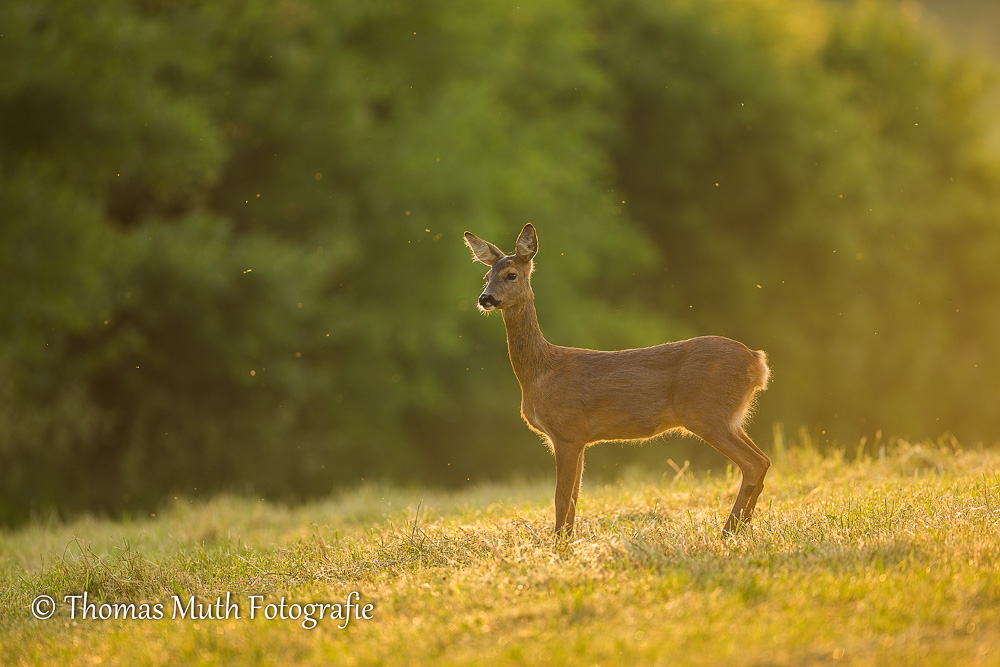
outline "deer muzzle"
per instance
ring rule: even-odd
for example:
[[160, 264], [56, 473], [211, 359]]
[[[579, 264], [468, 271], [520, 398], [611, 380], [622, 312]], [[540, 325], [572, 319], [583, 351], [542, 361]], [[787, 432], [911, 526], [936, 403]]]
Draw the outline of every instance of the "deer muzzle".
[[484, 310], [489, 311], [499, 307], [500, 303], [490, 294], [484, 293], [479, 296], [479, 305]]

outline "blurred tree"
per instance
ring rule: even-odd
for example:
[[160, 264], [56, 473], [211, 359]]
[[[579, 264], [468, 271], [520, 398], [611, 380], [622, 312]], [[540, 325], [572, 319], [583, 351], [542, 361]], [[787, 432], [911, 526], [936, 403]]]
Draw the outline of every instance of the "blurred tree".
[[[502, 329], [475, 320], [476, 271], [460, 241], [469, 226], [501, 242], [527, 219], [564, 217], [574, 223], [552, 237], [553, 301], [571, 294], [576, 308], [598, 303], [600, 286], [622, 284], [635, 265], [593, 274], [593, 262], [631, 245], [636, 236], [621, 222], [609, 243], [604, 231], [611, 207], [591, 186], [604, 163], [589, 138], [603, 122], [594, 102], [602, 80], [587, 56], [592, 45], [584, 18], [569, 4], [526, 9], [505, 2], [474, 8], [443, 0], [406, 8], [396, 3], [171, 3], [123, 1], [91, 8], [69, 3], [10, 2], [3, 7], [3, 56], [18, 67], [0, 89], [5, 257], [4, 316], [13, 340], [0, 361], [1, 421], [5, 483], [0, 513], [9, 520], [46, 508], [148, 507], [169, 491], [189, 494], [234, 486], [285, 497], [327, 491], [333, 483], [355, 483], [366, 476], [463, 481], [478, 470], [514, 468], [502, 446], [512, 432], [521, 433], [513, 390], [507, 402], [496, 399], [495, 378], [511, 379], [502, 351]], [[474, 433], [482, 437], [474, 448], [454, 444]]]
[[988, 275], [999, 230], [988, 202], [997, 202], [998, 161], [980, 149], [996, 116], [984, 113], [994, 81], [989, 67], [957, 55], [892, 9], [872, 2], [835, 10], [818, 3], [797, 3], [794, 8], [769, 2], [653, 2], [623, 0], [591, 4], [592, 21], [603, 30], [598, 57], [612, 85], [608, 108], [615, 119], [602, 139], [615, 167], [617, 187], [631, 215], [663, 253], [662, 277], [648, 283], [647, 299], [702, 332], [724, 333], [769, 350], [776, 379], [762, 404], [760, 420], [812, 424], [848, 441], [878, 429], [922, 435], [950, 429], [966, 438], [992, 438], [1000, 424], [993, 408], [968, 406], [965, 387], [995, 384], [984, 347], [1000, 327], [987, 303], [1000, 292], [998, 278]]
[[[757, 422], [809, 423], [845, 438], [873, 429], [994, 437], [1000, 422], [992, 407], [998, 382], [995, 254], [1000, 171], [983, 138], [996, 119], [983, 112], [995, 85], [988, 67], [956, 56], [892, 11], [872, 4], [837, 10], [816, 2], [610, 0], [565, 0], [532, 7], [512, 3], [259, 1], [179, 2], [116, 0], [99, 5], [11, 0], [0, 7], [0, 247], [0, 521], [17, 521], [37, 511], [150, 508], [168, 493], [196, 494], [237, 488], [290, 499], [371, 477], [452, 484], [552, 465], [518, 420], [517, 386], [505, 356], [503, 327], [476, 314], [477, 271], [460, 239], [467, 228], [509, 249], [523, 222], [536, 222], [542, 243], [534, 285], [543, 332], [556, 343], [610, 348], [648, 345], [701, 333], [731, 335], [770, 352], [776, 375]], [[637, 461], [666, 458], [648, 450], [609, 457]]]

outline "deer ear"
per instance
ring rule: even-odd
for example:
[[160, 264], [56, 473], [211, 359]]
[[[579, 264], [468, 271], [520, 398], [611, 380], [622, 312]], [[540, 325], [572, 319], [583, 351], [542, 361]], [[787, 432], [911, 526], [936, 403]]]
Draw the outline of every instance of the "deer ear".
[[537, 252], [538, 248], [537, 236], [533, 224], [529, 223], [524, 226], [519, 235], [516, 244], [516, 255], [517, 259], [523, 262], [531, 261]]
[[505, 255], [496, 246], [480, 238], [469, 232], [465, 232], [465, 242], [472, 252], [474, 259], [488, 266], [491, 266]]

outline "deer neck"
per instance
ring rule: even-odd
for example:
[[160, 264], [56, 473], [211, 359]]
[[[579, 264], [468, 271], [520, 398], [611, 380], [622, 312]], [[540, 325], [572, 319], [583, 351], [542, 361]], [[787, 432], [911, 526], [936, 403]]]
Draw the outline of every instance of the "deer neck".
[[544, 338], [540, 330], [534, 305], [533, 299], [522, 305], [502, 310], [506, 331], [509, 354], [514, 372], [523, 389], [547, 361], [552, 347]]

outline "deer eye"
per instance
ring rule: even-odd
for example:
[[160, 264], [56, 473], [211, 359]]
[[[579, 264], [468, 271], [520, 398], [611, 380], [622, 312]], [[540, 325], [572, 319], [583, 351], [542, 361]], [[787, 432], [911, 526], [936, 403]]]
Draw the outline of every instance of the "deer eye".
[[512, 281], [516, 280], [518, 276], [517, 275], [516, 273], [511, 273], [506, 276], [507, 281]]

